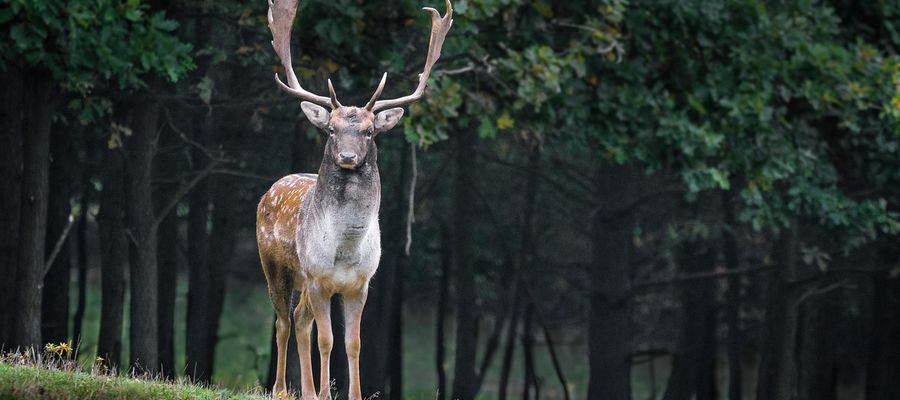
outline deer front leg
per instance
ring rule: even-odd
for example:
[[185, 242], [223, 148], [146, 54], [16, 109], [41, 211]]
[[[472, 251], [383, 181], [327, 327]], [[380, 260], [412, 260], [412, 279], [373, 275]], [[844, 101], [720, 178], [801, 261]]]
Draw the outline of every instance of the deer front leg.
[[330, 381], [330, 355], [333, 345], [333, 337], [330, 314], [331, 299], [332, 293], [326, 292], [317, 287], [313, 286], [309, 292], [309, 298], [312, 310], [315, 318], [318, 335], [318, 344], [320, 355], [320, 381], [319, 400], [331, 400]]
[[359, 356], [361, 348], [360, 333], [360, 326], [362, 313], [367, 297], [367, 289], [368, 285], [365, 285], [359, 293], [344, 294], [345, 339], [346, 351], [348, 357], [349, 373], [349, 383], [348, 400], [362, 400], [359, 369]]
[[301, 373], [301, 400], [314, 400], [316, 396], [311, 363], [311, 346], [310, 337], [313, 318], [313, 313], [310, 307], [308, 298], [308, 294], [305, 290], [301, 294], [299, 303], [294, 310], [295, 334], [298, 349]]

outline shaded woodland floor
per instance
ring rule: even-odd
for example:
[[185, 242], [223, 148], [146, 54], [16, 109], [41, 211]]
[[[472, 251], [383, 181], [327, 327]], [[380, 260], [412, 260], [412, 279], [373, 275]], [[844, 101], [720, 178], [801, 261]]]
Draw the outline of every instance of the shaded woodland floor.
[[[228, 279], [217, 352], [213, 383], [219, 386], [238, 391], [252, 390], [267, 378], [273, 317], [268, 297], [263, 284], [237, 279]], [[411, 301], [406, 304], [404, 332], [404, 398], [412, 400], [429, 400], [435, 397], [436, 378], [435, 365], [435, 313], [426, 303]], [[587, 346], [584, 332], [567, 332], [557, 331], [557, 348], [571, 398], [585, 398], [588, 376]], [[637, 400], [662, 400], [670, 372], [671, 357], [666, 354], [652, 357], [643, 356], [636, 359], [632, 369], [633, 398]], [[79, 361], [88, 367], [93, 361], [99, 324], [99, 287], [97, 282], [89, 275], [87, 298], [88, 305], [83, 327], [85, 335], [79, 348]], [[563, 399], [560, 383], [555, 374], [545, 343], [538, 338], [535, 344], [536, 366], [541, 385], [540, 398]], [[183, 284], [177, 288], [175, 329], [176, 365], [184, 367], [185, 324], [187, 287]], [[849, 374], [839, 379], [838, 400], [863, 399], [863, 377]], [[756, 371], [758, 360], [751, 355], [744, 360], [744, 399], [755, 399]], [[523, 362], [521, 351], [517, 351], [514, 356], [509, 392], [510, 396], [519, 396], [522, 390]], [[495, 399], [498, 389], [499, 362], [495, 361], [477, 398], [482, 399]], [[454, 342], [452, 320], [448, 315], [446, 372], [452, 374]], [[728, 386], [725, 355], [720, 355], [717, 379], [721, 394]], [[128, 334], [123, 337], [124, 360], [128, 357]], [[486, 332], [492, 329], [487, 322], [481, 330]]]

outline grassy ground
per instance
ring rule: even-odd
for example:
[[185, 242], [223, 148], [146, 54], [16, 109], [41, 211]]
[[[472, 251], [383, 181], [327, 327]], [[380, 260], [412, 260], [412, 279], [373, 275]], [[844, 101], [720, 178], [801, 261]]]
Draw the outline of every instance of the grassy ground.
[[244, 399], [251, 400], [268, 398], [260, 395], [235, 393], [224, 389], [209, 388], [183, 383], [170, 383], [85, 372], [74, 369], [57, 369], [39, 365], [16, 365], [0, 360], [0, 400], [11, 399], [174, 399]]

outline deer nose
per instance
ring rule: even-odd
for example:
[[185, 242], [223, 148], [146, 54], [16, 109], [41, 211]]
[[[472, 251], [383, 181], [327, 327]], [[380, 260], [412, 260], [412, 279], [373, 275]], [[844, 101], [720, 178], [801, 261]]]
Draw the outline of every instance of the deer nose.
[[341, 152], [339, 155], [341, 163], [342, 164], [352, 164], [356, 162], [357, 156], [355, 153], [348, 153]]

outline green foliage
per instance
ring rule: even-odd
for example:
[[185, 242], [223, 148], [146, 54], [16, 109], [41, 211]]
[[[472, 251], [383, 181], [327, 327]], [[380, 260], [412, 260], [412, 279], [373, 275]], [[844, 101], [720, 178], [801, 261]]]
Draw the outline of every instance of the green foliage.
[[697, 0], [672, 4], [648, 3], [627, 11], [625, 25], [629, 29], [628, 54], [608, 75], [607, 93], [598, 93], [595, 113], [604, 129], [584, 131], [607, 157], [619, 162], [632, 158], [642, 161], [652, 169], [676, 167], [690, 192], [740, 185], [746, 205], [741, 217], [758, 229], [782, 227], [792, 215], [808, 217], [827, 226], [841, 228], [855, 244], [880, 232], [898, 233], [898, 214], [885, 206], [884, 193], [860, 197], [850, 192], [852, 180], [878, 180], [879, 175], [896, 173], [882, 168], [857, 176], [850, 165], [865, 165], [876, 159], [897, 161], [897, 132], [897, 86], [894, 82], [900, 58], [863, 42], [845, 42], [839, 34], [841, 27], [831, 8], [819, 2], [709, 1]]
[[[413, 107], [406, 125], [407, 139], [432, 145], [457, 129], [476, 129], [484, 140], [517, 140], [507, 133], [528, 132], [548, 139], [561, 148], [594, 153], [593, 159], [611, 163], [640, 162], [648, 171], [677, 170], [689, 192], [736, 187], [745, 203], [740, 218], [758, 229], [779, 229], [795, 216], [838, 229], [852, 247], [883, 233], [900, 232], [900, 214], [896, 213], [897, 195], [890, 184], [900, 180], [900, 59], [894, 51], [897, 8], [881, 1], [876, 10], [890, 39], [869, 43], [846, 34], [853, 21], [843, 22], [827, 2], [801, 0], [782, 2], [756, 0], [655, 2], [604, 1], [592, 6], [518, 1], [458, 1], [454, 25], [444, 50], [444, 59], [464, 54], [462, 61], [442, 62], [438, 69], [473, 66], [475, 74], [439, 78], [422, 105]], [[460, 88], [447, 94], [448, 81], [457, 82]]]
[[[508, 134], [525, 131], [540, 137], [565, 129], [583, 129], [586, 116], [590, 111], [585, 97], [590, 88], [598, 84], [600, 78], [588, 71], [588, 59], [592, 57], [615, 62], [621, 49], [617, 41], [620, 35], [617, 24], [622, 20], [625, 2], [605, 1], [593, 6], [589, 13], [584, 13], [583, 5], [562, 5], [545, 2], [480, 0], [455, 3], [454, 26], [444, 47], [444, 59], [465, 55], [466, 62], [459, 65], [440, 65], [441, 70], [467, 65], [477, 72], [474, 80], [468, 75], [445, 77], [460, 84], [465, 111], [449, 122], [457, 129], [477, 129], [480, 137], [493, 140], [501, 139]], [[425, 115], [414, 113], [407, 126], [408, 139], [430, 144], [443, 138], [447, 127], [433, 124]], [[429, 91], [426, 102], [439, 95]], [[440, 111], [431, 107], [430, 112]]]
[[112, 109], [108, 100], [89, 97], [98, 86], [109, 84], [122, 91], [145, 87], [147, 78], [152, 75], [161, 76], [175, 82], [194, 66], [190, 54], [191, 46], [180, 41], [174, 33], [179, 24], [167, 18], [164, 13], [151, 11], [148, 5], [137, 0], [120, 1], [98, 0], [48, 1], [0, 0], [0, 68], [6, 69], [10, 64], [46, 73], [46, 78], [57, 82], [66, 90], [80, 96], [67, 105], [83, 121], [88, 121]]
[[404, 130], [407, 140], [411, 142], [417, 142], [424, 147], [442, 140], [446, 140], [455, 120], [459, 118], [461, 105], [463, 105], [462, 86], [457, 82], [447, 79], [433, 78], [432, 83], [429, 87], [429, 94], [424, 101], [411, 105], [409, 118], [404, 118]]

